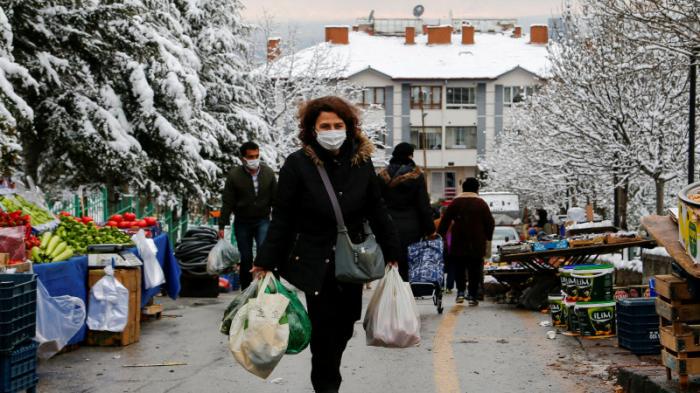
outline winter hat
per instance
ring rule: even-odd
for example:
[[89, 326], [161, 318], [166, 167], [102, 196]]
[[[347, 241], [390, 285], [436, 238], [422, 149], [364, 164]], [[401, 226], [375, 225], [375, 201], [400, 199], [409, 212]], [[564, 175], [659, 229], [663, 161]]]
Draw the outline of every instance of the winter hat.
[[413, 155], [415, 147], [411, 143], [403, 142], [396, 145], [393, 150], [392, 155], [393, 158], [403, 161], [409, 160], [409, 157]]

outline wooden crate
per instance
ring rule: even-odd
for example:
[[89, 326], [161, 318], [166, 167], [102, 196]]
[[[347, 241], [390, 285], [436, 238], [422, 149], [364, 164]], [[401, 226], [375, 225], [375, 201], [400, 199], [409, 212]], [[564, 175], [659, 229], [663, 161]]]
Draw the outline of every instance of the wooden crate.
[[[88, 330], [86, 342], [88, 345], [101, 346], [125, 346], [139, 341], [140, 335], [141, 295], [141, 270], [139, 266], [135, 268], [120, 268], [114, 270], [114, 276], [119, 281], [129, 290], [129, 310], [128, 321], [124, 331], [120, 333]], [[89, 269], [88, 284], [90, 288], [105, 275], [103, 269]]]
[[656, 291], [657, 295], [667, 299], [682, 301], [692, 300], [693, 298], [690, 294], [686, 280], [673, 275], [656, 275]]
[[655, 302], [657, 314], [662, 318], [674, 322], [685, 322], [700, 321], [700, 303], [682, 303], [678, 301], [670, 301], [658, 295]]
[[662, 346], [676, 353], [683, 352], [700, 352], [700, 326], [696, 325], [692, 326], [684, 325], [679, 333], [674, 334], [672, 326], [662, 326], [660, 329], [660, 341]]
[[666, 367], [668, 380], [671, 378], [671, 372], [676, 372], [679, 376], [680, 385], [684, 390], [688, 385], [688, 375], [700, 375], [700, 353], [675, 353], [666, 348], [661, 351], [662, 357], [662, 364]]

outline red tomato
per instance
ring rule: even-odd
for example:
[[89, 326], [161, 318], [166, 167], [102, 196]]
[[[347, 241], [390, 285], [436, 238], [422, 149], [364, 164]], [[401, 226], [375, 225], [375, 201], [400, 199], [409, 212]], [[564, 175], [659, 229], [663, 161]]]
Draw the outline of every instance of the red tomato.
[[123, 218], [127, 221], [132, 221], [136, 220], [136, 216], [135, 214], [131, 212], [126, 212], [128, 213], [124, 213]]
[[128, 226], [129, 222], [125, 221], [121, 221], [117, 223], [118, 228], [123, 228], [121, 229], [128, 228]]
[[148, 225], [146, 221], [142, 219], [135, 222], [138, 227], [143, 228], [147, 227]]
[[65, 211], [62, 211], [58, 214], [61, 216], [66, 217], [70, 217], [71, 215], [71, 214]]
[[154, 217], [147, 217], [143, 220], [145, 220], [148, 226], [152, 226], [157, 225], [157, 219]]
[[94, 221], [92, 217], [87, 216], [83, 216], [85, 217], [82, 217], [82, 222], [85, 224], [89, 224], [87, 223], [92, 222]]
[[122, 215], [118, 214], [114, 214], [116, 215], [112, 215], [109, 219], [109, 221], [113, 221], [118, 223], [122, 221], [123, 221], [123, 219]]
[[115, 221], [108, 221], [106, 224], [106, 226], [111, 227], [117, 227], [118, 225], [119, 224]]

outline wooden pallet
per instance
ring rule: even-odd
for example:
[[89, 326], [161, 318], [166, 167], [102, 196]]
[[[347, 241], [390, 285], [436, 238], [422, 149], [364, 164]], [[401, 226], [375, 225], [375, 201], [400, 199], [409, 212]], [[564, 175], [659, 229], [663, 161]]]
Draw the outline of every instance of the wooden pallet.
[[163, 308], [163, 304], [153, 304], [151, 303], [142, 308], [141, 313], [141, 318], [140, 316], [141, 321], [145, 321], [153, 319], [159, 320], [162, 316]]

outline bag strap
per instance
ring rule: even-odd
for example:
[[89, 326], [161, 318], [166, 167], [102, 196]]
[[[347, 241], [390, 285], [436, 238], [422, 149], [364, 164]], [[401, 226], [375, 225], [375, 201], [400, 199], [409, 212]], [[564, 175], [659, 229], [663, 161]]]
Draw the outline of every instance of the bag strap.
[[317, 169], [320, 175], [326, 191], [330, 199], [331, 204], [333, 208], [336, 219], [339, 232], [347, 232], [344, 221], [341, 209], [334, 190], [326, 170], [323, 166], [317, 166]]

